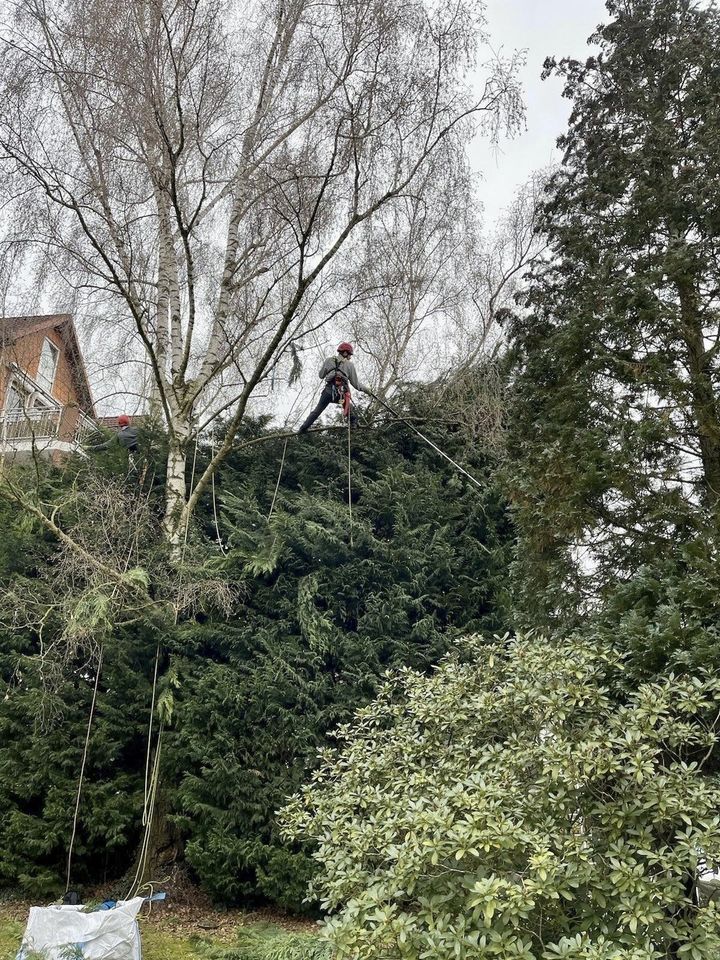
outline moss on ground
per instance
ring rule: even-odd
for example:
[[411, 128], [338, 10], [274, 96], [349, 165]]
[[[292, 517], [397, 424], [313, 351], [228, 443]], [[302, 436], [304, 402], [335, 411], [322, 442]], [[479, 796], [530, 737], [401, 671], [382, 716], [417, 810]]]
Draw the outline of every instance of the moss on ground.
[[143, 952], [143, 960], [207, 960], [208, 952], [212, 947], [212, 940], [170, 932], [156, 926], [141, 923], [141, 936]]
[[327, 945], [314, 933], [289, 932], [274, 925], [253, 924], [239, 928], [233, 942], [228, 943], [210, 950], [208, 960], [329, 960], [330, 954]]

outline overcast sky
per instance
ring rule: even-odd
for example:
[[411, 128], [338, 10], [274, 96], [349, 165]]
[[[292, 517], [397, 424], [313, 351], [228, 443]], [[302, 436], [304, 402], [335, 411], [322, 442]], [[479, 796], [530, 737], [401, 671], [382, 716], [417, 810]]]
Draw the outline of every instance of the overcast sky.
[[599, 23], [606, 22], [608, 17], [603, 0], [486, 0], [488, 27], [493, 49], [501, 48], [508, 55], [518, 48], [526, 50], [527, 63], [521, 74], [527, 111], [527, 129], [511, 141], [502, 142], [498, 153], [491, 152], [486, 140], [478, 138], [473, 145], [471, 156], [476, 169], [484, 177], [479, 189], [488, 223], [495, 219], [502, 208], [510, 203], [517, 187], [527, 180], [533, 170], [544, 167], [560, 158], [554, 142], [565, 128], [570, 108], [569, 101], [561, 97], [562, 82], [555, 77], [541, 82], [542, 63], [547, 56], [585, 58], [590, 50], [586, 42]]

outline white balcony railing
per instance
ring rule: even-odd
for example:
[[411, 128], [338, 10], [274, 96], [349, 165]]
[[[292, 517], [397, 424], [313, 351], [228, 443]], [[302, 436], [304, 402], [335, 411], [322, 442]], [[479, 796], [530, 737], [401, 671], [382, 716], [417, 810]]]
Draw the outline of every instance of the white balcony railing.
[[99, 433], [98, 428], [96, 423], [84, 413], [80, 412], [78, 418], [75, 430], [75, 443], [84, 443], [91, 435]]
[[55, 409], [35, 408], [31, 410], [16, 410], [0, 414], [0, 443], [11, 447], [16, 443], [25, 441], [48, 442], [58, 440], [75, 446], [83, 442], [88, 435], [97, 429], [91, 419], [75, 408], [61, 408]]
[[45, 409], [35, 409], [29, 411], [17, 410], [6, 413], [0, 418], [2, 429], [0, 433], [2, 440], [10, 442], [14, 440], [48, 439], [55, 438], [58, 434], [62, 409], [53, 410]]

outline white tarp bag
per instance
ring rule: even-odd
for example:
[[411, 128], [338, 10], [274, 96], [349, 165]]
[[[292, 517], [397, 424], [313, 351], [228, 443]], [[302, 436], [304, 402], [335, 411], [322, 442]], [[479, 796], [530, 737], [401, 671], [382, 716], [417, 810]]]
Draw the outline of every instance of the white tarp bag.
[[46, 960], [130, 960], [142, 960], [139, 928], [136, 917], [144, 901], [144, 897], [137, 897], [127, 901], [119, 901], [114, 908], [84, 913], [83, 906], [60, 905], [47, 907], [31, 907], [25, 932], [17, 960], [28, 960], [33, 955], [39, 955]]

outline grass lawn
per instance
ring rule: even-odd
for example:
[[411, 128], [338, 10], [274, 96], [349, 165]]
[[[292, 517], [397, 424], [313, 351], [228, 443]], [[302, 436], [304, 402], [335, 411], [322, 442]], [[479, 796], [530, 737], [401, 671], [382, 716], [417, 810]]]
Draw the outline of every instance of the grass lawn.
[[20, 921], [2, 917], [0, 920], [0, 960], [13, 960], [19, 946], [22, 936], [24, 924]]
[[[199, 932], [186, 923], [173, 922], [172, 911], [168, 910], [163, 914], [140, 919], [143, 950], [143, 960], [329, 960], [328, 950], [311, 927], [304, 929], [288, 929], [278, 924], [244, 918], [240, 915], [234, 915], [232, 921], [218, 925], [218, 931]], [[0, 910], [0, 960], [13, 960], [20, 944], [25, 923], [18, 917], [19, 909]], [[192, 927], [203, 926], [195, 917]]]

